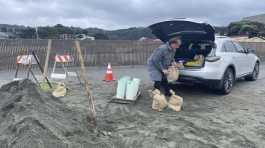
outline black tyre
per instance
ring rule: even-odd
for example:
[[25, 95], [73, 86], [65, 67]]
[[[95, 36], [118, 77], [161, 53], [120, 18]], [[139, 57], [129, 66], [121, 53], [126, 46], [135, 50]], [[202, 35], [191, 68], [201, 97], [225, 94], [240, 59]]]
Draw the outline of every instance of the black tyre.
[[247, 80], [250, 81], [256, 81], [258, 79], [259, 73], [259, 65], [258, 61], [255, 65], [255, 66], [252, 73], [244, 78]]
[[220, 90], [219, 88], [220, 93], [225, 94], [229, 94], [231, 91], [234, 85], [235, 79], [235, 75], [232, 69], [230, 68], [228, 68], [225, 72], [222, 79], [220, 83]]

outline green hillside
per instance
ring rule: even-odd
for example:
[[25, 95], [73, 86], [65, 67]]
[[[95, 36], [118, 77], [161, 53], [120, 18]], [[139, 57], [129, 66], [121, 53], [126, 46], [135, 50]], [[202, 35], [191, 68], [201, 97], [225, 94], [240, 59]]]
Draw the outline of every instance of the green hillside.
[[265, 24], [265, 14], [259, 14], [261, 15], [257, 15], [243, 18], [243, 20], [249, 21], [262, 23]]

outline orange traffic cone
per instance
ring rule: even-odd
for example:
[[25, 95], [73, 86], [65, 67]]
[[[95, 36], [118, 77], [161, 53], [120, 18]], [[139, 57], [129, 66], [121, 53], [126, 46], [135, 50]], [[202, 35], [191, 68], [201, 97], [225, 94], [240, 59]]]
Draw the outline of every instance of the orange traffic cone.
[[110, 81], [114, 81], [113, 73], [112, 72], [111, 64], [109, 62], [108, 65], [107, 70], [105, 76], [104, 81], [108, 81], [109, 82]]

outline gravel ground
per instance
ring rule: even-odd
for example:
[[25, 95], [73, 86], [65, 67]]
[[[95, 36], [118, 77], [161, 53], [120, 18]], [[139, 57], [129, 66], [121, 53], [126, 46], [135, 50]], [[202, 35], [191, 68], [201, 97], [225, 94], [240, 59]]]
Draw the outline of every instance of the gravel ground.
[[[156, 112], [151, 109], [151, 105], [152, 101], [147, 92], [147, 90], [152, 88], [152, 84], [149, 80], [148, 75], [144, 66], [124, 67], [113, 67], [114, 75], [118, 78], [124, 75], [128, 75], [143, 79], [143, 89], [142, 94], [136, 104], [124, 105], [109, 103], [115, 91], [115, 82], [106, 83], [102, 81], [106, 68], [88, 67], [89, 78], [93, 86], [93, 93], [95, 100], [97, 112], [98, 128], [103, 134], [109, 143], [108, 147], [118, 147], [122, 148], [127, 147], [168, 147], [172, 148], [179, 147], [198, 147], [205, 148], [209, 147], [238, 148], [260, 148], [265, 147], [265, 96], [265, 67], [264, 63], [261, 67], [260, 79], [255, 82], [250, 82], [241, 80], [237, 82], [231, 94], [227, 95], [218, 95], [201, 86], [192, 86], [178, 85], [174, 87], [175, 92], [184, 98], [184, 111], [177, 113], [167, 108], [162, 112]], [[61, 98], [62, 101], [66, 103], [69, 108], [83, 113], [87, 111], [87, 98], [82, 88], [74, 83], [69, 84], [70, 90], [67, 97]], [[11, 76], [6, 71], [1, 71], [0, 76], [0, 85], [11, 80]]]

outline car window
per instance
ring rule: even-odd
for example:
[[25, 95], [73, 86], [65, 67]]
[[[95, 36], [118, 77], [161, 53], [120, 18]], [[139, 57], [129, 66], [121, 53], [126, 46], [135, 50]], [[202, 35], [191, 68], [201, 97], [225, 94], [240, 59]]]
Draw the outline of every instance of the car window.
[[225, 52], [237, 52], [237, 50], [234, 44], [230, 41], [226, 41], [225, 43], [224, 41], [223, 47]]
[[242, 53], [244, 50], [238, 43], [234, 42], [232, 43], [236, 46], [237, 52], [238, 52]]

